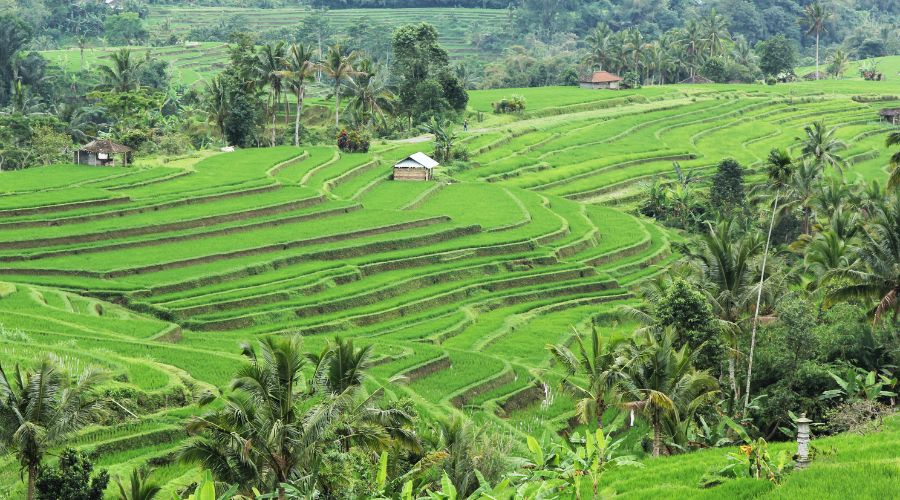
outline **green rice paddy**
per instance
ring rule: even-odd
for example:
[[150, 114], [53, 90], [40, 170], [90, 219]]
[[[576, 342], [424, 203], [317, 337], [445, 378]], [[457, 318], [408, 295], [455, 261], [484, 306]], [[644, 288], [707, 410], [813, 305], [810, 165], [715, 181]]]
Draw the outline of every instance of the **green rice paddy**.
[[[196, 479], [197, 469], [171, 461], [187, 416], [199, 411], [184, 394], [203, 387], [225, 388], [239, 361], [239, 343], [259, 335], [301, 334], [308, 350], [317, 350], [336, 334], [373, 344], [382, 361], [371, 371], [378, 382], [406, 374], [408, 378], [394, 390], [413, 399], [425, 414], [461, 413], [513, 433], [552, 434], [566, 427], [573, 412], [571, 401], [552, 387], [535, 389], [535, 369], [554, 375], [544, 345], [569, 340], [572, 329], [597, 326], [605, 336], [627, 336], [636, 326], [616, 313], [620, 306], [634, 303], [633, 290], [678, 258], [672, 244], [679, 236], [627, 211], [653, 176], [670, 177], [672, 160], [705, 175], [722, 157], [733, 156], [753, 171], [771, 147], [791, 147], [807, 123], [823, 118], [848, 145], [847, 156], [860, 158], [845, 173], [861, 180], [883, 179], [888, 156], [882, 146], [887, 126], [877, 118], [880, 102], [858, 102], [852, 97], [863, 94], [900, 95], [896, 82], [833, 81], [768, 87], [747, 85], [674, 86], [618, 92], [549, 88], [472, 92], [471, 108], [487, 110], [491, 101], [510, 93], [524, 94], [529, 106], [523, 117], [488, 117], [460, 137], [472, 156], [471, 168], [449, 174], [439, 168], [438, 182], [389, 181], [392, 162], [430, 145], [395, 142], [375, 146], [368, 154], [340, 154], [331, 146], [278, 147], [208, 155], [195, 161], [119, 168], [64, 165], [3, 173], [0, 203], [0, 336], [5, 364], [32, 365], [51, 351], [74, 369], [95, 363], [114, 375], [112, 385], [157, 403], [131, 408], [138, 417], [81, 432], [73, 445], [96, 453], [100, 465], [121, 476], [151, 459], [160, 466], [154, 474], [169, 493]], [[774, 493], [825, 496], [842, 489], [829, 483], [828, 469], [871, 470], [876, 479], [897, 475], [897, 459], [873, 459], [878, 450], [855, 448], [825, 460]], [[723, 457], [722, 449], [647, 463], [660, 482], [654, 494], [706, 495], [694, 485], [707, 466]], [[15, 496], [20, 489], [15, 462], [0, 460], [0, 497]], [[634, 485], [650, 476], [624, 471], [611, 476], [609, 488], [641, 497]], [[852, 446], [851, 438], [832, 438], [838, 450]]]

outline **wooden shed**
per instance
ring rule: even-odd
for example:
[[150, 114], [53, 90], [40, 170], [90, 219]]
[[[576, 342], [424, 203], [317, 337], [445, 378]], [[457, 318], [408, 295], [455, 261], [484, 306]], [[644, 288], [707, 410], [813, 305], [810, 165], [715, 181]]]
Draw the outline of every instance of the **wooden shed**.
[[109, 140], [103, 139], [99, 139], [90, 142], [74, 152], [74, 156], [73, 161], [78, 164], [101, 166], [114, 166], [119, 165], [126, 166], [132, 161], [132, 149], [127, 146], [115, 143]]
[[619, 89], [623, 79], [617, 75], [604, 71], [595, 71], [588, 76], [580, 78], [579, 85], [581, 88], [600, 89]]
[[893, 125], [900, 125], [900, 108], [888, 108], [880, 110], [879, 114], [882, 119]]
[[407, 180], [420, 181], [431, 180], [433, 177], [433, 169], [439, 165], [438, 162], [422, 152], [417, 152], [396, 163], [393, 168], [393, 180]]

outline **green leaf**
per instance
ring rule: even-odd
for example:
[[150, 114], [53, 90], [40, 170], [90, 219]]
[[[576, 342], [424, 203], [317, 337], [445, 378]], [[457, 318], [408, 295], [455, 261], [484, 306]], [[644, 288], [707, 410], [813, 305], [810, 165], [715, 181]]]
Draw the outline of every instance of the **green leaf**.
[[411, 480], [404, 483], [402, 487], [400, 496], [402, 500], [413, 500], [413, 495], [412, 491], [413, 489], [413, 484]]
[[380, 458], [379, 464], [379, 468], [376, 477], [376, 485], [378, 491], [383, 491], [385, 487], [387, 475], [388, 455], [387, 451], [382, 451]]
[[738, 434], [744, 442], [748, 444], [752, 442], [752, 440], [747, 432], [744, 427], [734, 421], [730, 418], [722, 414], [722, 418], [728, 426]]
[[441, 480], [442, 491], [446, 497], [450, 500], [455, 500], [457, 493], [456, 489], [453, 485], [446, 472], [444, 470]]
[[527, 438], [527, 445], [532, 454], [534, 458], [535, 465], [542, 466], [544, 463], [544, 456], [543, 451], [539, 443], [534, 437], [529, 435]]

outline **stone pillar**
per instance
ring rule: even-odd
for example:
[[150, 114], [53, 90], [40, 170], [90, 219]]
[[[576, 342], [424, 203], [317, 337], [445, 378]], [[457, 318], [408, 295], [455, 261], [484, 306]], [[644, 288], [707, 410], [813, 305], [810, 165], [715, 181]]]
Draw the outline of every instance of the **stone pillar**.
[[807, 467], [809, 462], [810, 425], [813, 421], [805, 417], [807, 416], [803, 413], [796, 421], [797, 427], [797, 447], [798, 445], [796, 469], [803, 469]]

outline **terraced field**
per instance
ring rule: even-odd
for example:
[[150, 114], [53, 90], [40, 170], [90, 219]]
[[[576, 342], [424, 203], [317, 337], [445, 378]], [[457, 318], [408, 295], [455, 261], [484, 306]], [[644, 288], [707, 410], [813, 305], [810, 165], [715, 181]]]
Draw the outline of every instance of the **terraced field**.
[[[512, 433], [555, 431], [567, 426], [574, 409], [567, 397], [534, 382], [537, 370], [554, 379], [544, 345], [569, 339], [572, 327], [596, 326], [607, 336], [628, 336], [635, 326], [617, 315], [617, 308], [633, 301], [633, 289], [678, 258], [671, 245], [679, 236], [621, 209], [640, 197], [641, 180], [670, 173], [672, 159], [703, 173], [725, 155], [753, 165], [774, 145], [790, 146], [805, 124], [824, 117], [850, 145], [846, 155], [859, 159], [849, 172], [867, 179], [881, 175], [884, 125], [875, 120], [878, 103], [862, 104], [850, 99], [866, 84], [834, 82], [831, 87], [676, 86], [625, 92], [600, 92], [576, 89], [522, 89], [530, 106], [522, 118], [489, 116], [461, 138], [474, 158], [471, 169], [442, 174], [438, 183], [388, 181], [392, 162], [428, 145], [397, 142], [379, 144], [368, 154], [339, 154], [332, 146], [281, 147], [212, 155], [190, 166], [111, 169], [65, 165], [4, 173], [0, 203], [0, 336], [5, 361], [30, 365], [51, 351], [73, 367], [99, 363], [113, 374], [114, 389], [138, 396], [121, 422], [84, 430], [75, 441], [115, 475], [149, 461], [169, 493], [195, 479], [197, 470], [171, 461], [182, 436], [184, 418], [197, 410], [189, 401], [198, 389], [224, 388], [239, 361], [238, 343], [263, 334], [301, 334], [309, 351], [317, 351], [330, 336], [341, 335], [374, 344], [379, 361], [372, 374], [380, 382], [402, 374], [407, 380], [393, 389], [412, 398], [429, 415], [459, 412]], [[0, 498], [21, 487], [14, 462], [0, 462]], [[473, 93], [472, 107], [482, 110], [497, 95]]]
[[[215, 42], [204, 42], [196, 46], [140, 47], [129, 47], [135, 57], [143, 58], [148, 51], [154, 57], [169, 62], [172, 78], [180, 84], [189, 85], [205, 80], [219, 72], [224, 66], [228, 59], [227, 44]], [[84, 52], [84, 62], [78, 47], [65, 49], [42, 51], [41, 54], [48, 60], [70, 71], [94, 68], [100, 65], [107, 64], [111, 54], [117, 51], [122, 47], [88, 47]]]
[[[364, 24], [393, 28], [403, 24], [427, 22], [435, 26], [441, 38], [441, 43], [455, 59], [479, 53], [467, 37], [469, 27], [476, 23], [486, 28], [499, 26], [509, 15], [505, 9], [450, 8], [406, 8], [402, 9], [340, 9], [327, 11], [325, 17], [333, 30], [339, 33], [346, 33], [348, 27]], [[300, 21], [313, 13], [307, 8], [285, 8], [269, 9], [247, 8], [191, 7], [158, 6], [150, 9], [149, 24], [151, 28], [167, 22], [172, 32], [184, 36], [193, 28], [216, 25], [235, 16], [240, 16], [252, 31], [257, 32], [297, 26]]]

